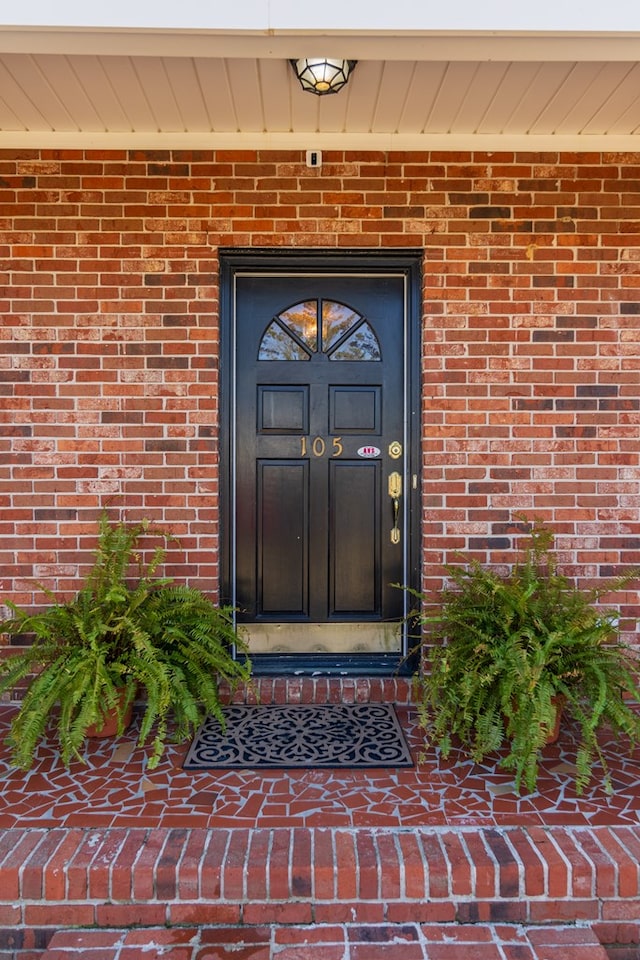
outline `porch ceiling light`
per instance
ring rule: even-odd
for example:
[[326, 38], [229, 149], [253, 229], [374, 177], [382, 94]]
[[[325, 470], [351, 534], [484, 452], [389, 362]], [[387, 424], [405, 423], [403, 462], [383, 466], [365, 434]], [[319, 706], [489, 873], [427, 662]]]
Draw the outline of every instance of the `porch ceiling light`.
[[344, 60], [320, 58], [308, 58], [289, 61], [304, 91], [320, 95], [336, 93], [344, 87], [357, 62], [353, 60]]

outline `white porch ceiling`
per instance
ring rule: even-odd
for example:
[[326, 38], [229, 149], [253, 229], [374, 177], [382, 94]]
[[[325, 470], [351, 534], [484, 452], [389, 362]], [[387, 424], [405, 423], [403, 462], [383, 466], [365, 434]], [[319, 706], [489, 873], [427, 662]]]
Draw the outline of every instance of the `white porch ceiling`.
[[[205, 31], [28, 29], [5, 27], [0, 30], [0, 147], [341, 149], [640, 150], [640, 34], [428, 33], [394, 35], [390, 33], [320, 35], [300, 32], [283, 35]], [[342, 56], [359, 62], [346, 88], [336, 96], [317, 97], [301, 92], [287, 59], [314, 55]]]

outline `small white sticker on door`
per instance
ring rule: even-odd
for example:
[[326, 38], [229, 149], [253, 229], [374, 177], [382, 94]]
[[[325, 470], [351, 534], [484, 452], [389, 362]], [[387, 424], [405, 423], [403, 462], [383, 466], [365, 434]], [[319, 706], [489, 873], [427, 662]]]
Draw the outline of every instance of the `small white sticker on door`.
[[358, 456], [364, 458], [374, 458], [380, 456], [381, 450], [374, 446], [363, 446], [357, 450]]

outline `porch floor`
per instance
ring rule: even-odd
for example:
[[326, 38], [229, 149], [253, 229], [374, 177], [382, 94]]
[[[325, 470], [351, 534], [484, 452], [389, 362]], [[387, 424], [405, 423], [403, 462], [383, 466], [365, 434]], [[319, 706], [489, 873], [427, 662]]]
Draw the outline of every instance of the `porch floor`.
[[[564, 728], [558, 743], [546, 747], [536, 792], [515, 794], [513, 775], [500, 769], [497, 758], [478, 766], [455, 749], [446, 761], [432, 748], [425, 749], [414, 708], [399, 704], [396, 709], [416, 762], [415, 767], [399, 769], [186, 771], [181, 768], [189, 744], [169, 744], [157, 769], [147, 769], [148, 748], [136, 747], [137, 719], [121, 739], [87, 741], [83, 763], [75, 761], [67, 771], [60, 764], [56, 748], [41, 744], [35, 766], [28, 773], [10, 767], [4, 742], [0, 748], [0, 827], [175, 827], [190, 828], [367, 827], [583, 825], [640, 825], [640, 748], [631, 753], [614, 740], [601, 742], [611, 775], [612, 793], [605, 791], [601, 766], [594, 766], [592, 781], [579, 797], [574, 788], [575, 735], [569, 726]], [[0, 706], [0, 739], [4, 740], [15, 707]]]
[[[605, 960], [601, 943], [617, 943], [615, 958], [640, 958], [640, 751], [603, 739], [613, 790], [607, 794], [599, 766], [581, 797], [573, 786], [575, 731], [565, 726], [557, 743], [546, 748], [537, 792], [515, 794], [512, 775], [499, 768], [497, 759], [480, 767], [455, 750], [446, 762], [431, 748], [425, 749], [413, 706], [405, 701], [395, 706], [416, 760], [413, 769], [184, 771], [181, 766], [189, 744], [169, 744], [156, 771], [146, 768], [149, 749], [136, 746], [137, 719], [123, 738], [88, 742], [83, 759], [65, 771], [52, 744], [40, 745], [36, 765], [28, 773], [10, 768], [5, 744], [0, 747], [0, 960], [56, 960], [82, 956], [105, 960], [250, 958], [258, 960], [478, 960]], [[1, 705], [0, 740], [4, 740], [15, 706]]]

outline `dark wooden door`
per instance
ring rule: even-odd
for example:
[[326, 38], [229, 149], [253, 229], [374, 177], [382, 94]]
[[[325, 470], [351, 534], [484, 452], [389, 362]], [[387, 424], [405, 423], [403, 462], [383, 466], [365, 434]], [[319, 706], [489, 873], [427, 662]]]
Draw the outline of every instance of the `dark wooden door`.
[[402, 582], [406, 568], [405, 383], [405, 297], [403, 276], [240, 276], [236, 280], [235, 481], [236, 538], [235, 553], [236, 602], [254, 654], [375, 654], [399, 651], [404, 595], [392, 584]]

